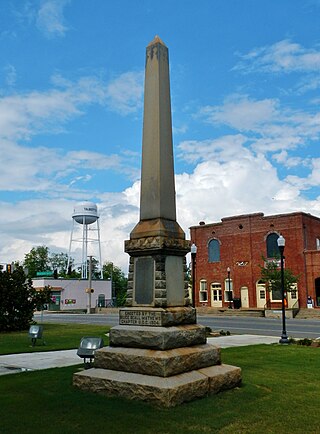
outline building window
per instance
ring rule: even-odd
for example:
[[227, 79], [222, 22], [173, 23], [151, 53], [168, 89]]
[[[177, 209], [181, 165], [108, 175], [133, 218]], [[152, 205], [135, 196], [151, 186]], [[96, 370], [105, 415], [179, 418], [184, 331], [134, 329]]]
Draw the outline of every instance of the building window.
[[267, 236], [266, 242], [267, 254], [267, 258], [273, 258], [279, 256], [279, 249], [277, 243], [279, 236], [277, 233], [272, 233]]
[[208, 301], [207, 286], [207, 281], [205, 280], [201, 280], [200, 283], [199, 300], [201, 302], [206, 302]]
[[316, 250], [320, 250], [320, 238], [316, 238]]
[[260, 295], [260, 299], [265, 299], [266, 297], [265, 290], [260, 290], [259, 295]]
[[[232, 279], [225, 279], [225, 285], [224, 300], [225, 302], [229, 302], [233, 300], [233, 284]], [[230, 290], [229, 287], [229, 281], [230, 283]]]
[[216, 239], [212, 239], [208, 244], [208, 261], [211, 262], [219, 262], [220, 260], [220, 244], [218, 240]]
[[270, 295], [271, 301], [282, 301], [282, 292], [279, 288], [279, 290], [272, 290], [270, 291]]

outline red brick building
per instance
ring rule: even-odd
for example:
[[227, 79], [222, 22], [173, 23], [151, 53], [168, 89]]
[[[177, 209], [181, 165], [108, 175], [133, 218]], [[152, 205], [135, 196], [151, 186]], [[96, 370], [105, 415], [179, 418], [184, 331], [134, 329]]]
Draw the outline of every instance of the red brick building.
[[307, 307], [307, 297], [311, 295], [315, 307], [320, 307], [320, 218], [301, 212], [267, 216], [262, 213], [244, 215], [222, 218], [221, 222], [208, 224], [201, 222], [197, 225], [190, 228], [191, 240], [197, 247], [195, 274], [195, 306], [228, 307], [259, 308], [278, 306], [281, 301], [280, 295], [268, 292], [261, 280], [261, 270], [259, 266], [263, 265], [263, 257], [270, 260], [279, 254], [277, 240], [280, 234], [284, 237], [286, 242], [284, 253], [285, 261], [284, 266], [288, 268], [296, 275], [300, 276], [297, 286], [287, 297], [288, 307]]

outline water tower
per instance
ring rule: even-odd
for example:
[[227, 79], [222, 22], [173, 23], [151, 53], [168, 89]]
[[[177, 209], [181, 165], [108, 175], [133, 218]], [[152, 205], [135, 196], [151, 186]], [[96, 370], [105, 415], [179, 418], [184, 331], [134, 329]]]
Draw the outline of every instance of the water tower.
[[[97, 256], [99, 261], [100, 267], [101, 278], [103, 278], [102, 268], [100, 236], [99, 219], [97, 204], [90, 202], [81, 202], [74, 207], [74, 211], [72, 215], [73, 223], [71, 233], [68, 257], [68, 266], [69, 268], [72, 249], [74, 243], [81, 243], [82, 247], [81, 264], [81, 279], [88, 279], [88, 245], [90, 245], [90, 256]], [[96, 247], [96, 255], [92, 254], [93, 247]]]

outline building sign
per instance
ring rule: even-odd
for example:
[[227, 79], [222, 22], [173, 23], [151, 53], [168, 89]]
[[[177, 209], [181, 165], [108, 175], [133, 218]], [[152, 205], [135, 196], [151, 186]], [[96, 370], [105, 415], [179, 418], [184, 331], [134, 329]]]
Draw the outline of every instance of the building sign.
[[76, 299], [65, 299], [65, 304], [69, 304], [67, 305], [72, 304], [76, 304]]
[[119, 325], [132, 325], [153, 326], [162, 326], [161, 315], [161, 311], [143, 310], [120, 310], [119, 315]]
[[247, 261], [238, 261], [237, 260], [236, 265], [242, 267], [248, 265], [249, 262]]

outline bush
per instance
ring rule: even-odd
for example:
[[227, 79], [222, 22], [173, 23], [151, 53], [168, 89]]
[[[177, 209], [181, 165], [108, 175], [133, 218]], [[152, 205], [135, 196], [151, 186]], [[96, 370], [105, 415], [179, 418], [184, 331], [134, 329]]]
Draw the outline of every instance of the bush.
[[50, 292], [48, 288], [40, 292], [36, 292], [32, 285], [31, 279], [26, 279], [22, 266], [17, 266], [15, 270], [11, 273], [5, 271], [0, 273], [0, 331], [15, 331], [27, 329], [32, 322], [33, 314], [36, 309], [41, 309], [44, 303], [48, 303], [50, 300]]

